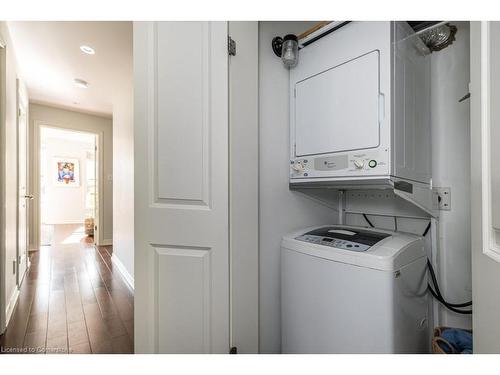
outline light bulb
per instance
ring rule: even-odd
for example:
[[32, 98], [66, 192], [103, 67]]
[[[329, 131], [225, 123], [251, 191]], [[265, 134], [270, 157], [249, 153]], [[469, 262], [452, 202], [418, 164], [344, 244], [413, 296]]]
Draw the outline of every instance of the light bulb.
[[282, 47], [282, 53], [281, 57], [283, 62], [288, 68], [292, 68], [296, 66], [298, 62], [298, 37], [292, 34], [289, 34], [284, 37]]

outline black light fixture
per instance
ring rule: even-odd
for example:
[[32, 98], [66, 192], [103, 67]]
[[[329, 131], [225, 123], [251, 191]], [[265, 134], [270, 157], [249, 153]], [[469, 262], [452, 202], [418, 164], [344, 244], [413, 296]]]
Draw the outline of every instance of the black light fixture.
[[281, 58], [285, 66], [289, 68], [292, 68], [296, 66], [298, 62], [298, 37], [293, 34], [287, 34], [284, 38], [278, 37], [273, 38], [272, 43], [272, 48], [275, 55]]

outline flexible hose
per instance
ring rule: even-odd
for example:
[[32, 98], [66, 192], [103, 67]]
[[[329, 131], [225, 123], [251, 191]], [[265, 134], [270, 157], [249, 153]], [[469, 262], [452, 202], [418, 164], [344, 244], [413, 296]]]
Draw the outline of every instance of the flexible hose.
[[[462, 310], [456, 309], [463, 307], [472, 306], [472, 301], [461, 303], [450, 303], [445, 300], [441, 293], [437, 279], [432, 265], [429, 259], [427, 259], [427, 265], [431, 278], [433, 286], [434, 284], [435, 292], [431, 286], [429, 282], [428, 289], [435, 299], [442, 303], [445, 307], [454, 312], [460, 314], [472, 314], [472, 310]], [[431, 226], [430, 221], [424, 232], [422, 236], [425, 236], [428, 232]]]
[[[428, 283], [428, 289], [432, 296], [447, 308], [450, 310], [459, 314], [472, 314], [472, 310], [463, 310], [457, 309], [465, 307], [472, 306], [472, 301], [461, 303], [450, 303], [445, 300], [441, 293], [437, 279], [432, 265], [429, 259], [427, 259], [427, 266], [431, 277], [432, 283], [435, 289], [433, 289], [430, 283]], [[421, 236], [425, 237], [429, 231], [431, 227], [431, 222], [429, 222]], [[368, 218], [366, 214], [363, 213], [362, 215], [371, 228], [375, 227], [372, 223]]]
[[422, 237], [425, 237], [430, 229], [431, 227], [431, 222], [429, 222], [427, 226], [422, 235]]
[[428, 289], [433, 296], [447, 308], [450, 310], [459, 314], [463, 314], [465, 315], [472, 314], [472, 310], [460, 310], [447, 304], [447, 302], [439, 296], [436, 293], [431, 287], [429, 283], [428, 285]]
[[[431, 263], [428, 259], [427, 264], [435, 290], [435, 293], [444, 301], [445, 301], [439, 288], [439, 287], [435, 273]], [[465, 307], [470, 306], [472, 305], [472, 301], [467, 301], [469, 302], [459, 303], [452, 303], [446, 302], [446, 304], [452, 307]]]
[[362, 215], [366, 221], [369, 225], [369, 226], [373, 228], [374, 226], [370, 220], [368, 219], [367, 215], [363, 213]]

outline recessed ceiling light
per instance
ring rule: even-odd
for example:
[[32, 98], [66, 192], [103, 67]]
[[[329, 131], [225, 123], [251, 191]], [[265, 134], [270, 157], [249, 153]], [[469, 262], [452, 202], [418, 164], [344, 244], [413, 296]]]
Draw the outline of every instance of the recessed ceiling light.
[[91, 47], [86, 45], [81, 45], [80, 47], [81, 51], [85, 53], [90, 55], [94, 55], [95, 54], [95, 50]]
[[84, 81], [85, 80], [75, 78], [74, 81], [74, 82], [77, 87], [84, 88], [88, 88], [88, 82]]

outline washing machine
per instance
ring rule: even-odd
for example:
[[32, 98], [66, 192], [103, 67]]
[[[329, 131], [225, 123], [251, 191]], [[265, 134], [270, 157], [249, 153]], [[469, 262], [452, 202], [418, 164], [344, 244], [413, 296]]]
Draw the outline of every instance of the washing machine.
[[399, 232], [350, 226], [331, 225], [305, 229], [283, 236], [281, 248], [281, 311], [282, 353], [428, 353], [427, 295], [426, 256], [422, 237]]

